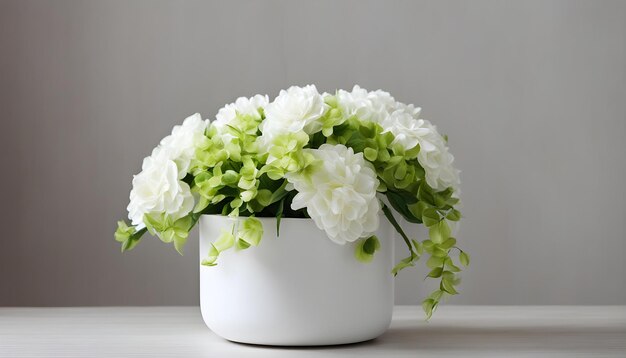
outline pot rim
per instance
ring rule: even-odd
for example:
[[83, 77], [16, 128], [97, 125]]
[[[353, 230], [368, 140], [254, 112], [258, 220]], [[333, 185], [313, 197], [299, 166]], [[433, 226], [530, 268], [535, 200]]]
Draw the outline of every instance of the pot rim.
[[[220, 217], [231, 220], [237, 220], [246, 219], [250, 217], [251, 216], [243, 216], [231, 217], [227, 215], [215, 214], [202, 214], [199, 218], [206, 217]], [[311, 218], [299, 218], [285, 217], [281, 217], [281, 222], [286, 221], [313, 221], [313, 219]], [[262, 221], [273, 220], [278, 220], [276, 219], [278, 218], [269, 216], [259, 217], [255, 216], [253, 217]]]

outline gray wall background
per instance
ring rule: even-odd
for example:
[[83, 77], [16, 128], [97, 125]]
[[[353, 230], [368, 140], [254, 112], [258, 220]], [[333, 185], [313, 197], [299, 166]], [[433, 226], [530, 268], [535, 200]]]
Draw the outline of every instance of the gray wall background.
[[[321, 91], [352, 87], [356, 83], [370, 89], [384, 88], [399, 99], [424, 107], [424, 115], [448, 134], [462, 174], [465, 218], [460, 235], [461, 245], [472, 254], [473, 264], [464, 276], [463, 293], [451, 302], [467, 304], [626, 304], [626, 80], [626, 2], [556, 1], [308, 2], [22, 1], [0, 0], [0, 66], [1, 160], [0, 305], [116, 305], [197, 304], [197, 240], [190, 240], [184, 258], [156, 239], [147, 238], [135, 251], [122, 255], [112, 237], [116, 219], [124, 217], [132, 175], [138, 171], [142, 159], [180, 120], [197, 111], [211, 118], [221, 106], [244, 94], [267, 93], [271, 96], [289, 85], [315, 83]], [[398, 278], [397, 303], [416, 303], [424, 293], [424, 269], [404, 273]]]

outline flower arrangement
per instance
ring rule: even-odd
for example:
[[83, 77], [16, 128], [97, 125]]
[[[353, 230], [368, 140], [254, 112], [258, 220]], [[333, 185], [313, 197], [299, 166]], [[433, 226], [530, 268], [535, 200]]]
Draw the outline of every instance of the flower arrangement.
[[[241, 250], [260, 244], [263, 228], [257, 217], [276, 217], [277, 231], [282, 217], [310, 218], [338, 245], [354, 245], [356, 259], [366, 262], [372, 259], [381, 242], [372, 234], [377, 230], [381, 211], [403, 239], [410, 253], [392, 269], [392, 274], [411, 266], [425, 254], [429, 256], [426, 265], [431, 269], [427, 277], [439, 280], [439, 288], [424, 299], [422, 305], [428, 318], [444, 296], [457, 294], [459, 263], [469, 265], [469, 255], [457, 247], [451, 228], [461, 217], [459, 210], [459, 171], [453, 167], [453, 158], [448, 149], [446, 140], [429, 121], [420, 118], [420, 108], [398, 102], [388, 92], [365, 90], [356, 85], [351, 91], [339, 90], [334, 94], [320, 94], [314, 85], [285, 89], [270, 103], [268, 96], [242, 97], [220, 109], [214, 121], [203, 120], [199, 114], [194, 114], [175, 127], [143, 162], [141, 172], [133, 177], [128, 213], [129, 223], [120, 220], [115, 236], [124, 251], [134, 248], [146, 231], [172, 245], [181, 253], [190, 231], [203, 213], [247, 217], [236, 231], [225, 231], [213, 244], [201, 265], [216, 266], [221, 252], [232, 248]], [[422, 240], [409, 238], [393, 215], [393, 210], [410, 223], [426, 225], [430, 236]]]

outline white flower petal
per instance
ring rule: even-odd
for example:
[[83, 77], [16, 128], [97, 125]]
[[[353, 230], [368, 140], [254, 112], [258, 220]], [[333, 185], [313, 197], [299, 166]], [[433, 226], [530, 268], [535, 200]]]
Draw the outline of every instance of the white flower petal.
[[306, 206], [308, 213], [319, 228], [325, 231], [331, 240], [339, 244], [344, 244], [370, 235], [377, 230], [379, 222], [378, 218], [380, 206], [375, 194], [379, 183], [371, 163], [365, 161], [361, 153], [355, 154], [352, 148], [348, 148], [342, 145], [323, 144], [319, 149], [307, 149], [308, 153], [312, 154], [317, 160], [314, 168], [309, 175], [295, 174], [288, 174], [287, 178], [297, 191], [292, 203], [292, 208], [296, 210]]

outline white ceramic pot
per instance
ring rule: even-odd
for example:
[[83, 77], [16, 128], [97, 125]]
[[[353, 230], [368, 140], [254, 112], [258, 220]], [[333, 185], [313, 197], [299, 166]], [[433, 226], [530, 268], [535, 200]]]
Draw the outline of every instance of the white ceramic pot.
[[[281, 222], [279, 238], [276, 234], [276, 218], [260, 218], [263, 224], [264, 234], [260, 246], [241, 251], [230, 249], [220, 254], [217, 266], [210, 267], [200, 266], [200, 300], [203, 319], [211, 330], [225, 339], [238, 342], [265, 345], [304, 346], [344, 344], [373, 339], [385, 332], [390, 324], [394, 299], [394, 279], [390, 272], [393, 266], [393, 228], [383, 217], [377, 234], [382, 246], [370, 263], [361, 263], [354, 258], [354, 244], [339, 245], [334, 243], [309, 219], [284, 218]], [[235, 219], [216, 215], [207, 215], [200, 218], [200, 260], [206, 257], [211, 242], [215, 241], [222, 228], [232, 228]]]

